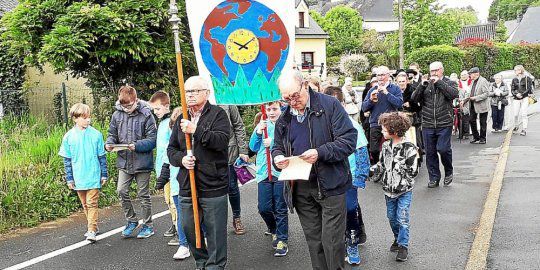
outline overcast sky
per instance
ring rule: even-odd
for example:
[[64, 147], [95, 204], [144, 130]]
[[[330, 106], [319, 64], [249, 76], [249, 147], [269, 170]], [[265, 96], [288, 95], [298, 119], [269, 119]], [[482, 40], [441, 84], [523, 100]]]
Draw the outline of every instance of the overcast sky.
[[445, 6], [449, 8], [460, 7], [472, 6], [476, 11], [478, 16], [481, 22], [486, 22], [488, 17], [489, 9], [490, 6], [493, 1], [494, 0], [439, 0], [438, 2], [445, 5]]

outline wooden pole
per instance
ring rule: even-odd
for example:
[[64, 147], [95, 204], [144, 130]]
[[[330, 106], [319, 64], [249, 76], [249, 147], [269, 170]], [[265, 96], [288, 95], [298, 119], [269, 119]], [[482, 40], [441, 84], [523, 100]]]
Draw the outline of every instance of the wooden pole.
[[[266, 146], [267, 169], [268, 171], [268, 177], [269, 181], [272, 181], [272, 164], [271, 159], [270, 148]], [[261, 107], [262, 117], [263, 121], [266, 121], [267, 120], [267, 116], [266, 111], [265, 104], [262, 104]], [[267, 127], [263, 129], [264, 139], [267, 139], [268, 137], [268, 127]]]
[[399, 65], [402, 70], [404, 67], [404, 29], [403, 10], [403, 4], [402, 0], [398, 0], [399, 21]]
[[[171, 0], [169, 14], [170, 12], [171, 17], [169, 21], [171, 23], [174, 36], [174, 41], [176, 56], [178, 79], [178, 84], [180, 92], [183, 119], [188, 120], [188, 115], [187, 104], [185, 94], [183, 71], [179, 35], [179, 25], [180, 19], [177, 15], [178, 11], [175, 0]], [[196, 248], [201, 248], [202, 246], [199, 213], [196, 184], [195, 181], [195, 174], [193, 169], [189, 169], [189, 176], [192, 202], [196, 240]], [[186, 133], [185, 135], [187, 156], [193, 156], [191, 136]]]

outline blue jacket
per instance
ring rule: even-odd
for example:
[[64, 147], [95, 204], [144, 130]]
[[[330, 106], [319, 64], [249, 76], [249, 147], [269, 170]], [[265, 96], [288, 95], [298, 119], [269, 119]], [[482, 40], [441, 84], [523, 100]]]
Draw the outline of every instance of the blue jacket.
[[[348, 157], [355, 151], [357, 140], [357, 132], [345, 110], [338, 100], [333, 97], [319, 93], [310, 90], [310, 107], [307, 118], [310, 134], [307, 134], [310, 140], [311, 148], [318, 150], [318, 159], [312, 169], [315, 174], [319, 190], [319, 196], [331, 196], [343, 194], [351, 187], [352, 176], [349, 168]], [[277, 155], [291, 156], [292, 153], [289, 132], [292, 117], [289, 106], [276, 123], [274, 134], [274, 145], [272, 149], [272, 155], [274, 159]], [[290, 207], [292, 203], [288, 200]]]
[[[268, 178], [268, 171], [267, 164], [266, 149], [263, 144], [263, 134], [257, 134], [257, 129], [256, 127], [251, 136], [249, 144], [249, 148], [253, 151], [257, 152], [256, 162], [257, 168], [256, 179], [258, 183]], [[268, 137], [273, 139], [274, 137], [275, 124], [268, 120], [267, 125]], [[280, 172], [276, 170], [276, 169], [272, 164], [272, 177], [279, 177]], [[271, 150], [274, 144], [273, 140], [271, 144], [270, 148]]]
[[378, 88], [378, 86], [371, 88], [368, 92], [365, 99], [362, 104], [362, 111], [366, 112], [370, 111], [370, 115], [369, 119], [370, 127], [379, 127], [378, 120], [380, 115], [386, 112], [398, 111], [402, 108], [403, 102], [402, 92], [398, 86], [393, 84], [389, 84], [388, 88], [388, 94], [386, 95], [381, 92], [378, 93], [378, 102], [375, 103], [371, 101], [370, 97], [372, 92]]

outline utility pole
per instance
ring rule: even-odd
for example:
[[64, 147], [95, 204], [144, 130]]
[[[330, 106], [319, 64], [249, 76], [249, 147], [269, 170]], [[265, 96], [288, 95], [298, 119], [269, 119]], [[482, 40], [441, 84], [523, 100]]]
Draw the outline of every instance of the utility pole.
[[398, 0], [399, 23], [399, 58], [400, 56], [399, 63], [400, 69], [404, 69], [404, 31], [403, 12], [403, 5], [402, 0]]

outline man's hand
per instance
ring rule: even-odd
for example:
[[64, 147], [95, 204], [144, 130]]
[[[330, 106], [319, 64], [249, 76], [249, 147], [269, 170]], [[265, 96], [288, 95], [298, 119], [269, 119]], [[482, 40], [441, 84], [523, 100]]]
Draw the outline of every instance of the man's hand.
[[318, 153], [316, 149], [310, 149], [306, 151], [301, 155], [299, 157], [305, 161], [311, 164], [313, 164], [317, 161], [318, 157]]
[[114, 147], [112, 145], [108, 144], [105, 145], [105, 150], [109, 152], [113, 150]]
[[196, 160], [194, 156], [184, 156], [182, 160], [182, 163], [185, 168], [189, 170], [194, 169], [195, 164], [195, 160]]
[[270, 147], [272, 140], [272, 138], [265, 138], [267, 139], [263, 139], [263, 144], [265, 148], [266, 148]]
[[409, 102], [405, 102], [403, 105], [403, 107], [410, 107], [410, 106]]
[[257, 131], [256, 131], [259, 135], [263, 134], [263, 130], [266, 129], [267, 125], [266, 122], [268, 120], [263, 120], [261, 119], [257, 127]]
[[67, 184], [69, 189], [73, 190], [75, 187], [75, 183], [73, 182], [68, 182]]
[[523, 97], [521, 93], [518, 93], [516, 96], [516, 97], [521, 99]]
[[430, 76], [430, 81], [433, 81], [431, 82], [436, 83], [439, 79], [439, 77], [437, 76]]
[[107, 182], [107, 178], [101, 178], [101, 185], [104, 186]]
[[135, 146], [133, 143], [128, 145], [128, 149], [131, 151], [135, 151]]
[[274, 158], [274, 161], [277, 167], [278, 168], [282, 170], [289, 166], [289, 160], [285, 160], [285, 157], [283, 155], [279, 155]]
[[378, 94], [378, 90], [374, 90], [370, 95], [370, 99], [372, 102], [376, 102], [378, 101], [378, 97], [377, 96]]
[[249, 158], [249, 156], [244, 154], [239, 154], [240, 160], [241, 158], [244, 162], [248, 162]]
[[184, 119], [182, 119], [180, 125], [182, 132], [184, 132], [186, 134], [191, 134], [195, 133], [197, 126], [192, 122], [188, 120]]
[[381, 92], [386, 95], [389, 93], [387, 88], [385, 87], [383, 88], [382, 88], [377, 89]]

